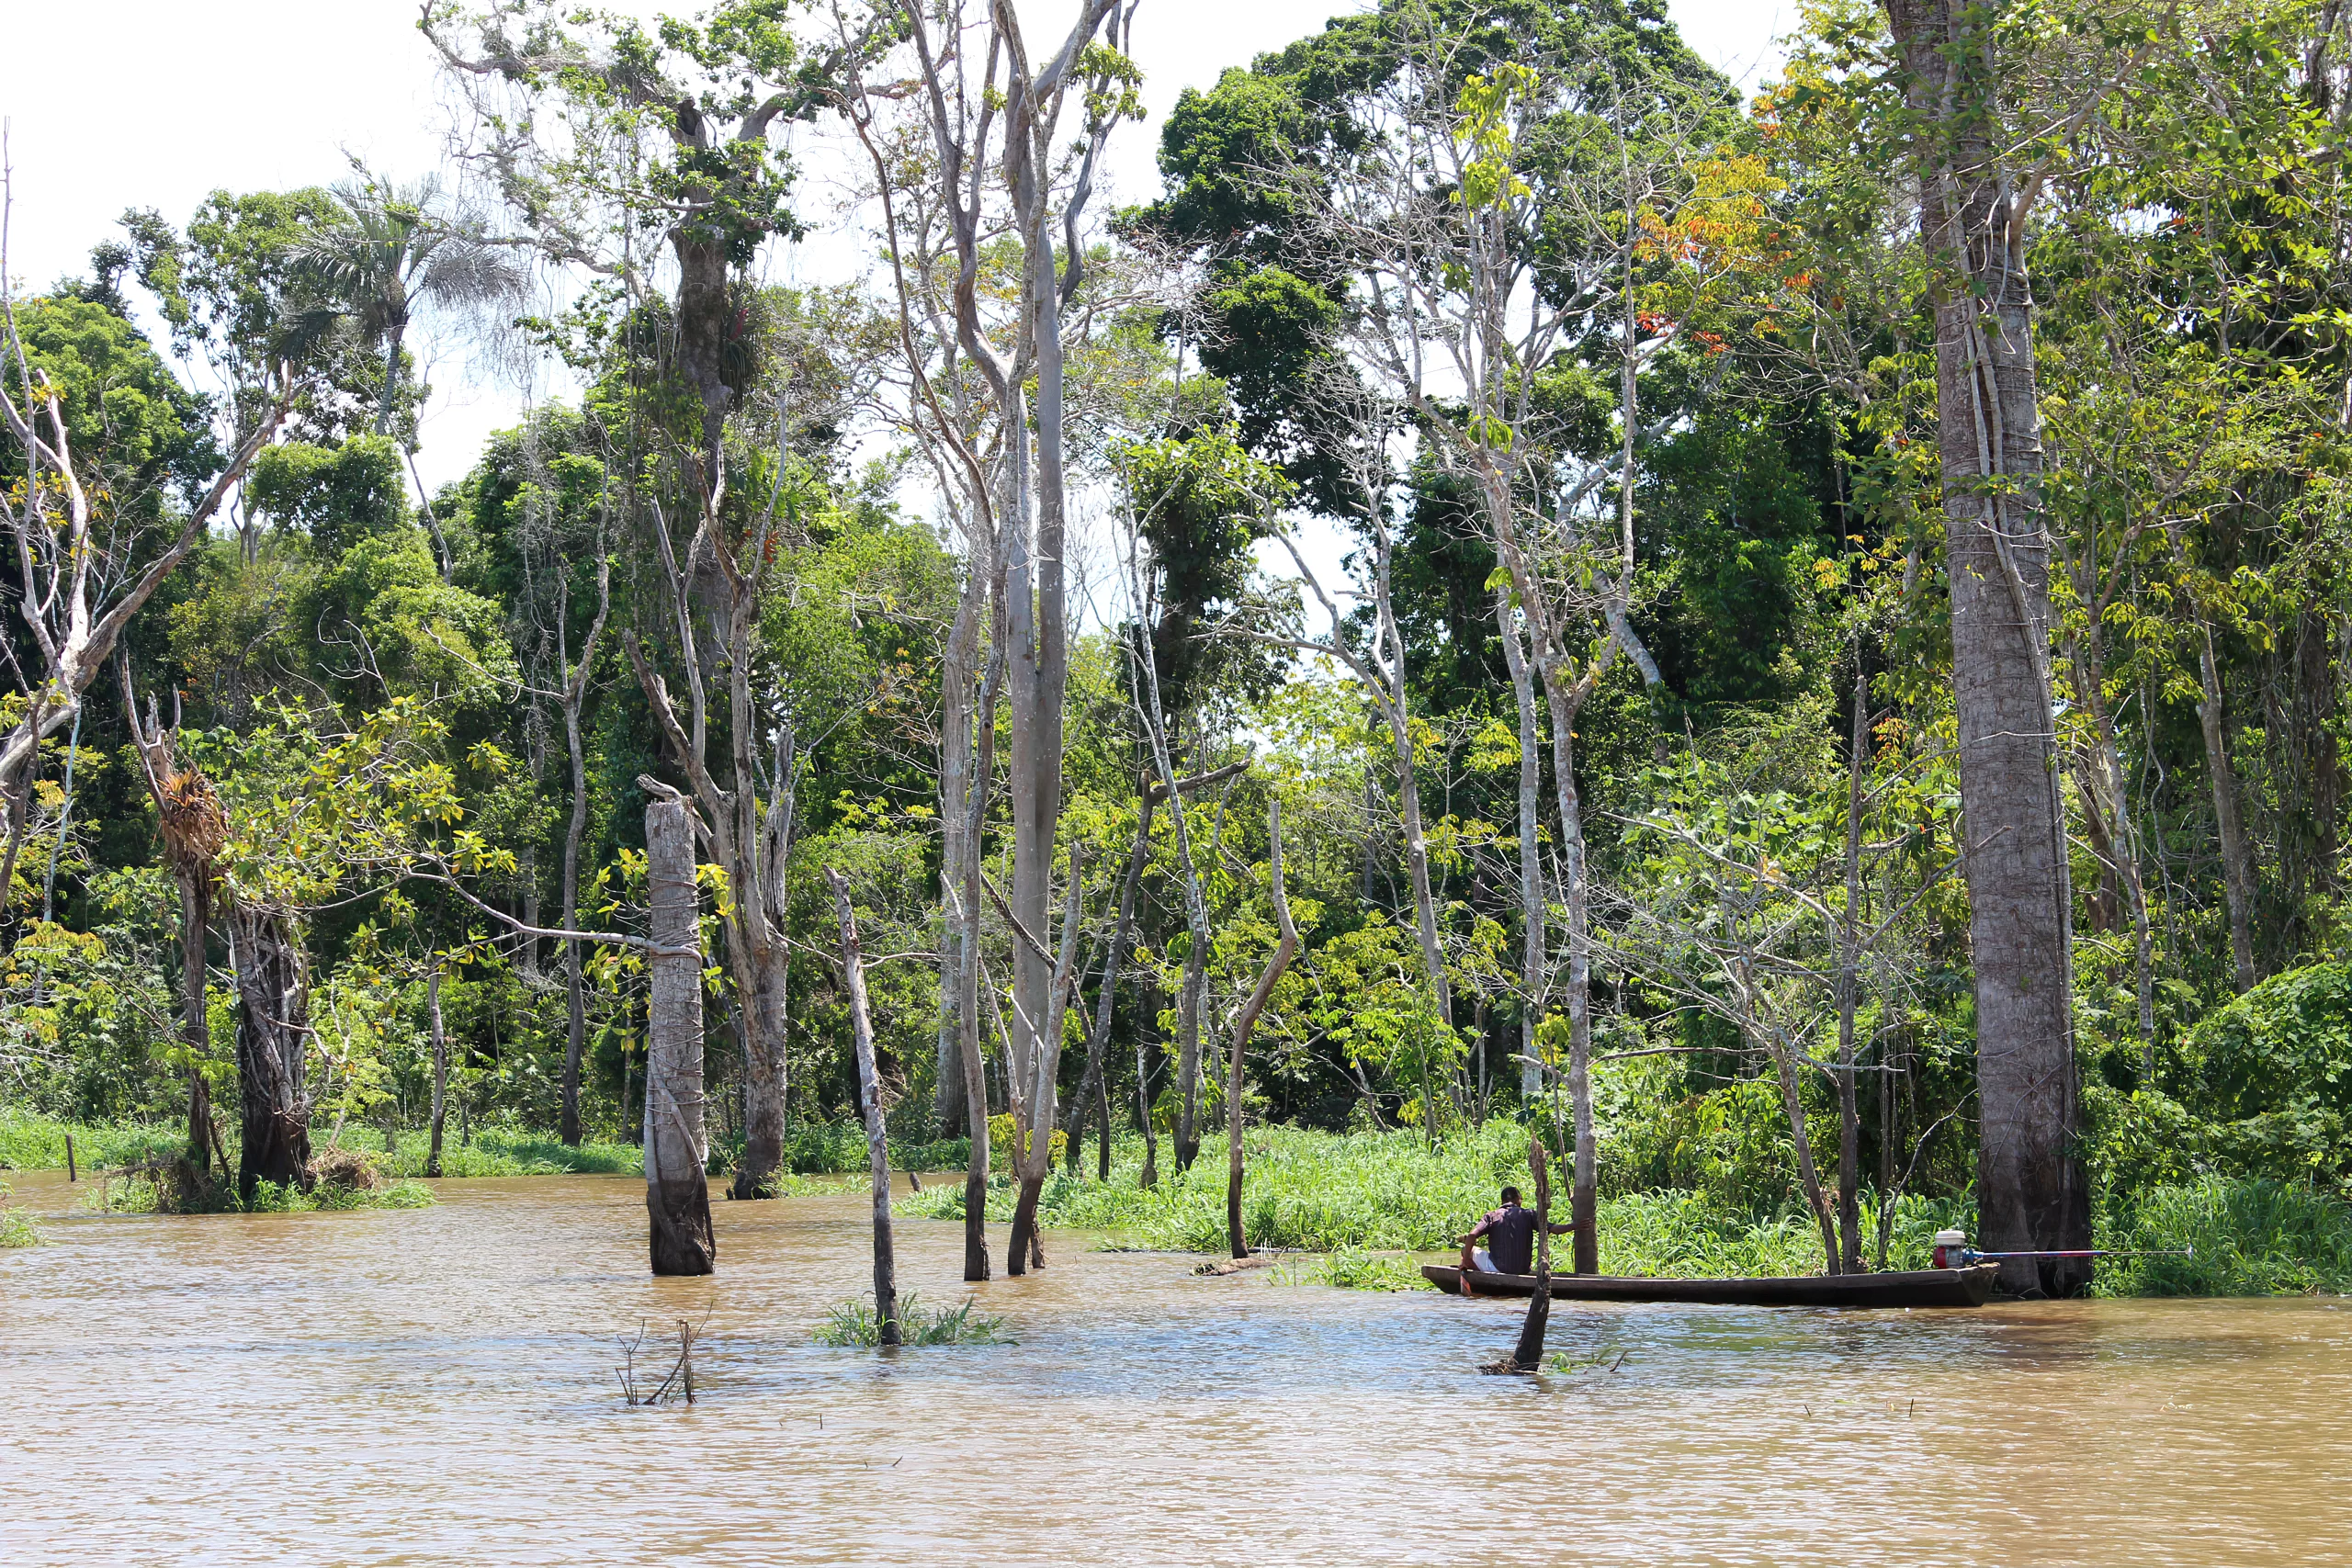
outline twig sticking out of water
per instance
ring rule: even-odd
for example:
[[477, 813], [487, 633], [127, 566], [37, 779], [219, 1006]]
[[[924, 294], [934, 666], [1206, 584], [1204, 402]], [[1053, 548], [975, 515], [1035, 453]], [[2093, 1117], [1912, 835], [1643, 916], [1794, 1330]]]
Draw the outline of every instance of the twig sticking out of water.
[[615, 1371], [628, 1405], [650, 1405], [681, 1398], [690, 1405], [695, 1403], [692, 1354], [712, 1311], [707, 1306], [702, 1321], [676, 1320], [679, 1351], [661, 1382], [650, 1391], [640, 1391], [635, 1362], [647, 1335], [643, 1321], [634, 1337], [617, 1340], [625, 1363]]

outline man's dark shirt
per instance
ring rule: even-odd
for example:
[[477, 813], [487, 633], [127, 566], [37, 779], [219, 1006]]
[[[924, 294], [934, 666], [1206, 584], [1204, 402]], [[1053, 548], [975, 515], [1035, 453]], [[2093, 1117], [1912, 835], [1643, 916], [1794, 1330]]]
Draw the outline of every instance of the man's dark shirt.
[[1538, 1218], [1536, 1212], [1523, 1207], [1505, 1207], [1484, 1214], [1473, 1235], [1484, 1235], [1496, 1270], [1500, 1273], [1524, 1275], [1532, 1272]]

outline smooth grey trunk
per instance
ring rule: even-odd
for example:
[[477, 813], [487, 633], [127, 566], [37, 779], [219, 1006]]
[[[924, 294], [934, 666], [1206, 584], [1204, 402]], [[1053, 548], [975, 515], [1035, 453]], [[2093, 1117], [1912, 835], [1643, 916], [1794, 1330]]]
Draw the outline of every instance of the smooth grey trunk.
[[1590, 963], [1585, 839], [1574, 768], [1574, 720], [1593, 682], [1589, 679], [1569, 683], [1556, 659], [1544, 670], [1546, 696], [1553, 730], [1554, 762], [1561, 831], [1561, 884], [1567, 949], [1568, 1062], [1566, 1074], [1573, 1124], [1571, 1223], [1574, 1226], [1572, 1271], [1579, 1274], [1598, 1272], [1596, 1158], [1590, 1089]]
[[1861, 812], [1868, 732], [1867, 680], [1860, 663], [1859, 646], [1852, 713], [1844, 868], [1845, 903], [1840, 927], [1836, 1000], [1838, 1011], [1838, 1089], [1840, 1118], [1838, 1223], [1841, 1243], [1836, 1272], [1860, 1272], [1859, 1118], [1855, 1030], [1859, 994], [1861, 894]]
[[441, 995], [443, 969], [436, 958], [427, 975], [427, 1003], [429, 1039], [432, 1066], [429, 1144], [423, 1174], [428, 1178], [440, 1178], [446, 1115], [448, 1056]]
[[2241, 994], [2252, 988], [2258, 979], [2251, 935], [2256, 881], [2253, 854], [2245, 834], [2236, 781], [2227, 750], [2223, 723], [2222, 694], [2211, 626], [2199, 617], [2200, 696], [2198, 710], [2224, 869], [2224, 890], [2236, 988]]
[[[600, 539], [598, 608], [576, 667], [571, 667], [566, 646], [565, 615], [560, 602], [557, 623], [559, 661], [566, 668], [566, 682], [560, 694], [571, 773], [571, 795], [562, 864], [560, 930], [577, 930], [580, 865], [588, 816], [588, 780], [582, 735], [582, 708], [598, 644], [605, 626], [609, 609], [609, 562], [603, 558]], [[566, 1051], [560, 1093], [560, 1134], [565, 1145], [576, 1146], [582, 1140], [579, 1098], [585, 1043], [585, 1003], [582, 945], [576, 938], [564, 941], [568, 1020]]]
[[1280, 805], [1278, 796], [1269, 801], [1270, 868], [1271, 897], [1280, 933], [1277, 946], [1250, 998], [1234, 1022], [1227, 1086], [1228, 1137], [1228, 1179], [1227, 1201], [1228, 1239], [1232, 1258], [1239, 1258], [1249, 1256], [1243, 1222], [1243, 1066], [1248, 1041], [1275, 987], [1301, 945], [1287, 901], [1283, 874]]
[[986, 1201], [991, 1160], [985, 1056], [978, 1014], [980, 986], [979, 915], [982, 895], [981, 837], [994, 771], [996, 726], [995, 716], [1006, 663], [1001, 624], [1001, 595], [995, 595], [998, 637], [993, 637], [976, 715], [978, 726], [977, 761], [967, 795], [962, 907], [966, 940], [959, 956], [962, 967], [958, 984], [965, 1111], [968, 1146], [965, 1197], [966, 1247], [964, 1279], [969, 1283], [988, 1280], [991, 1273], [986, 1227]]
[[707, 1275], [715, 1269], [715, 1244], [708, 1204], [703, 1059], [702, 955], [699, 937], [694, 829], [685, 802], [674, 796], [650, 801], [645, 813], [650, 938], [655, 946], [647, 958], [650, 991], [642, 1142], [652, 1271], [656, 1276]]
[[1497, 588], [1498, 620], [1516, 705], [1520, 749], [1517, 810], [1521, 919], [1521, 1086], [1522, 1100], [1532, 1104], [1543, 1092], [1544, 1080], [1538, 1034], [1545, 974], [1545, 899], [1538, 832], [1541, 760], [1532, 673], [1511, 610], [1509, 585]]
[[976, 843], [969, 818], [981, 627], [988, 612], [991, 574], [989, 564], [975, 558], [969, 562], [956, 616], [943, 651], [939, 800], [942, 818], [942, 929], [940, 1011], [934, 1066], [934, 1113], [943, 1134], [968, 1120], [962, 1043], [965, 953], [974, 939], [978, 909], [963, 897], [971, 874], [967, 863]]
[[826, 876], [833, 893], [840, 927], [843, 968], [851, 1010], [861, 1111], [866, 1137], [871, 1181], [873, 1269], [873, 1286], [880, 1325], [880, 1344], [886, 1347], [900, 1344], [890, 1201], [890, 1172], [887, 1134], [861, 951], [847, 880], [837, 871], [828, 867]]
[[[1989, 14], [1961, 0], [1886, 0], [1916, 121], [1922, 242], [1930, 274], [1937, 328], [1938, 407], [1967, 884], [1970, 894], [1980, 1114], [1979, 1229], [1986, 1250], [2075, 1249], [2090, 1245], [2089, 1190], [2079, 1150], [2080, 1111], [2071, 997], [2072, 908], [2063, 782], [2050, 680], [2049, 536], [2038, 496], [2042, 463], [2025, 241], [2035, 181], [2018, 182], [1992, 141], [1998, 90]], [[2011, 1290], [2070, 1295], [2088, 1280], [2084, 1261], [2024, 1259], [2003, 1268]]]
[[1417, 933], [1437, 1017], [1449, 1029], [1453, 1022], [1452, 987], [1439, 937], [1409, 718], [1409, 705], [1404, 643], [1393, 607], [1391, 547], [1385, 523], [1375, 513], [1373, 518], [1375, 542], [1374, 600], [1379, 641], [1375, 645], [1375, 658], [1382, 658], [1388, 688], [1383, 704], [1396, 760], [1400, 818], [1404, 833], [1409, 882], [1414, 900]]

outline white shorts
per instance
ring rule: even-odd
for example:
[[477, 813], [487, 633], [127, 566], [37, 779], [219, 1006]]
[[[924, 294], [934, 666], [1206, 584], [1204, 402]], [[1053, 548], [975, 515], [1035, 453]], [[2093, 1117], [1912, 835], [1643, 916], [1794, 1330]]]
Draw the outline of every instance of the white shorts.
[[1476, 1270], [1489, 1273], [1499, 1273], [1494, 1263], [1490, 1252], [1485, 1248], [1476, 1248], [1472, 1255], [1473, 1267]]

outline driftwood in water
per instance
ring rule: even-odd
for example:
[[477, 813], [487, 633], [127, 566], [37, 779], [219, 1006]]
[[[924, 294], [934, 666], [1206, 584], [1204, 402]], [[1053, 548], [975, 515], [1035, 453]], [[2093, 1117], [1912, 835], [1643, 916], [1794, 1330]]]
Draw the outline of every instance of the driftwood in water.
[[872, 1187], [873, 1282], [880, 1326], [878, 1342], [887, 1348], [902, 1342], [896, 1290], [888, 1138], [857, 930], [847, 882], [839, 871], [829, 867], [825, 874], [834, 897], [841, 933], [842, 963], [851, 1011], [861, 1107], [867, 1142]]
[[1531, 1168], [1537, 1194], [1537, 1253], [1535, 1287], [1513, 1352], [1483, 1369], [1494, 1372], [1534, 1373], [1542, 1367], [1551, 1294], [1549, 1247], [1551, 1197], [1545, 1155], [1540, 1136], [1531, 1137]]
[[1247, 1043], [1276, 985], [1301, 944], [1286, 899], [1282, 863], [1282, 835], [1278, 797], [1269, 801], [1271, 897], [1281, 931], [1277, 946], [1257, 987], [1235, 1021], [1227, 1083], [1228, 1138], [1227, 1235], [1232, 1257], [1239, 1260], [1249, 1256], [1242, 1219], [1244, 1165], [1242, 1144], [1243, 1084], [1242, 1070]]
[[694, 829], [686, 803], [673, 791], [648, 805], [645, 817], [651, 948], [647, 960], [650, 995], [643, 1134], [652, 1272], [657, 1275], [707, 1275], [715, 1269], [715, 1243], [708, 1204], [703, 1073], [702, 965], [698, 930]]

